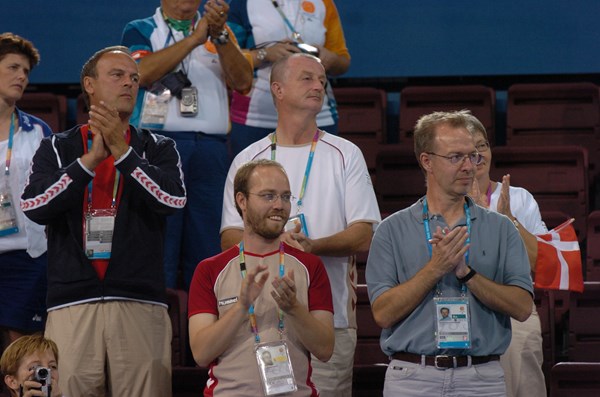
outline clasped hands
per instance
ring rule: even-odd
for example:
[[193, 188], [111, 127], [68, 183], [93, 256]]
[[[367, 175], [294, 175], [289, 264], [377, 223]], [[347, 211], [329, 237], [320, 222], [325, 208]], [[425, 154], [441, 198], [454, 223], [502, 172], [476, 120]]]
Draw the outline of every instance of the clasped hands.
[[90, 106], [89, 119], [88, 123], [93, 136], [92, 141], [92, 145], [88, 152], [81, 157], [81, 161], [91, 170], [95, 169], [98, 164], [111, 155], [117, 160], [130, 149], [125, 138], [122, 121], [116, 107], [109, 105], [101, 100], [99, 104]]
[[208, 0], [204, 7], [204, 13], [192, 35], [197, 41], [197, 45], [202, 45], [208, 40], [208, 36], [215, 37], [219, 36], [222, 31], [223, 30], [228, 17], [229, 5], [223, 0]]
[[430, 266], [437, 271], [440, 278], [450, 272], [454, 271], [456, 277], [462, 278], [470, 271], [465, 261], [465, 255], [471, 245], [466, 243], [468, 236], [467, 227], [463, 226], [454, 228], [451, 231], [448, 227], [442, 228], [438, 226], [429, 242], [432, 246], [432, 254], [430, 262]]

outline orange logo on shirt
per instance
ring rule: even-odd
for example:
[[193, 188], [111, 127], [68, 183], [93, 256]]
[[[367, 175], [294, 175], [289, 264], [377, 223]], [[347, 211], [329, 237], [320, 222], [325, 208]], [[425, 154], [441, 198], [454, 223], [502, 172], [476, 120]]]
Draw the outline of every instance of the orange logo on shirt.
[[209, 38], [205, 43], [204, 46], [206, 50], [210, 53], [215, 54], [217, 54], [217, 50], [215, 44], [211, 42]]
[[315, 12], [315, 6], [313, 2], [309, 1], [303, 1], [302, 4], [302, 9], [307, 13], [311, 13], [311, 14]]

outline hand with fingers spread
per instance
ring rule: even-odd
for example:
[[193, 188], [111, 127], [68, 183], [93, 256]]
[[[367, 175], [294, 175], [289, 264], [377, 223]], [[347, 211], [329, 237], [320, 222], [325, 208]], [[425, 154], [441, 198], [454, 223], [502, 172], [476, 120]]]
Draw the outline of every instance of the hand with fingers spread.
[[514, 219], [511, 209], [510, 204], [510, 196], [509, 192], [510, 184], [510, 174], [508, 174], [503, 176], [500, 196], [498, 201], [497, 212], [498, 212], [507, 216], [511, 219]]
[[290, 270], [287, 275], [282, 278], [277, 277], [276, 276], [272, 283], [273, 289], [270, 294], [275, 300], [278, 306], [282, 311], [287, 313], [295, 307], [297, 303], [295, 282], [294, 281], [294, 275], [293, 270]]
[[240, 302], [245, 308], [249, 308], [260, 294], [268, 278], [269, 274], [265, 265], [259, 265], [253, 270], [249, 270], [242, 283], [240, 294]]
[[467, 226], [457, 227], [452, 230], [445, 228], [443, 229], [438, 226], [430, 241], [432, 245], [432, 254], [430, 264], [439, 271], [440, 277], [452, 271], [464, 271], [463, 266], [466, 266], [464, 256], [470, 245], [465, 244], [468, 237]]
[[120, 158], [127, 151], [129, 147], [126, 142], [121, 119], [118, 110], [113, 106], [108, 105], [104, 101], [100, 101], [99, 105], [92, 105], [89, 114], [90, 118], [89, 123], [91, 130], [97, 135], [101, 135], [107, 148], [116, 160]]

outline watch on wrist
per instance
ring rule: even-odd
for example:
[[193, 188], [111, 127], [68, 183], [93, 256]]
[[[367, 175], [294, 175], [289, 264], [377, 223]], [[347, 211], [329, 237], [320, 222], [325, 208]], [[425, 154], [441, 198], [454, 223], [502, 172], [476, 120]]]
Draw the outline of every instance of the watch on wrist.
[[218, 36], [214, 37], [211, 36], [211, 41], [216, 45], [224, 45], [228, 43], [229, 41], [229, 32], [225, 29], [223, 29], [219, 34]]
[[519, 229], [520, 225], [520, 223], [517, 218], [513, 218], [515, 219], [512, 219], [512, 221], [516, 228]]
[[264, 61], [266, 59], [267, 53], [266, 49], [262, 48], [260, 48], [259, 50], [258, 48], [256, 55], [256, 59], [260, 61]]
[[458, 282], [462, 284], [466, 283], [478, 273], [472, 268], [470, 268], [470, 271], [463, 277], [457, 277]]

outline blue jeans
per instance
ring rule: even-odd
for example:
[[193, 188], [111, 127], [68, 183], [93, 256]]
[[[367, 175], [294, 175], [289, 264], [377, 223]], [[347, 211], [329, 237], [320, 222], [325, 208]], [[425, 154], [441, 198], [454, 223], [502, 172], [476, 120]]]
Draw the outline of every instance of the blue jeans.
[[385, 377], [383, 397], [411, 397], [432, 396], [455, 397], [477, 397], [481, 396], [492, 397], [506, 397], [506, 392], [503, 371], [499, 361], [491, 361], [487, 363], [452, 369], [439, 370], [432, 366], [427, 366], [393, 359], [389, 364]]
[[200, 261], [221, 252], [219, 231], [220, 229], [224, 186], [230, 163], [230, 161], [226, 135], [209, 135], [198, 132], [184, 132], [160, 131], [159, 133], [175, 140], [181, 160], [187, 195], [187, 202], [186, 206], [167, 218], [164, 264], [167, 288], [178, 288], [177, 282], [178, 268], [182, 265], [185, 287], [188, 291], [195, 268]]
[[[253, 127], [233, 122], [230, 134], [232, 158], [251, 144], [265, 137], [275, 130], [270, 128]], [[339, 134], [337, 121], [334, 125], [319, 127], [329, 133], [335, 135]]]

